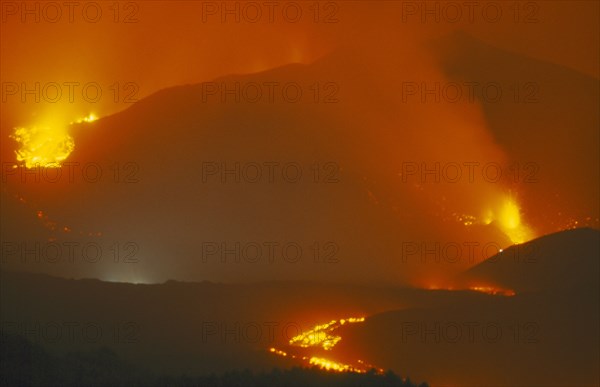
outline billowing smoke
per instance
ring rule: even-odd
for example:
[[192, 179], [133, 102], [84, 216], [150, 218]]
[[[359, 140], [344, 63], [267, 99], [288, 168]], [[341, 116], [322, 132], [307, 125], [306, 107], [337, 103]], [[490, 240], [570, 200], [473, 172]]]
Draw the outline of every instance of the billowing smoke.
[[[121, 9], [103, 9], [105, 17], [97, 23], [64, 18], [55, 23], [22, 23], [21, 8], [5, 8], [6, 22], [2, 24], [2, 140], [3, 193], [16, 207], [3, 222], [14, 222], [5, 233], [8, 241], [48, 237], [21, 219], [28, 211], [40, 220], [35, 226], [50, 229], [51, 240], [90, 237], [119, 242], [118, 247], [130, 251], [130, 240], [144, 248], [143, 264], [121, 272], [114, 265], [52, 266], [48, 269], [76, 276], [94, 276], [107, 279], [160, 281], [169, 278], [198, 280], [321, 279], [340, 281], [387, 281], [442, 287], [451, 275], [506, 247], [567, 226], [554, 213], [559, 202], [566, 214], [586, 214], [591, 224], [597, 223], [597, 206], [586, 199], [567, 208], [564, 201], [549, 203], [555, 224], [548, 226], [546, 208], [535, 204], [544, 195], [527, 184], [545, 160], [525, 159], [509, 143], [517, 137], [503, 132], [496, 110], [511, 103], [497, 101], [497, 90], [531, 81], [509, 72], [477, 80], [477, 52], [494, 45], [503, 47], [527, 27], [508, 19], [499, 24], [465, 19], [458, 23], [428, 20], [419, 2], [370, 3], [368, 8], [358, 2], [302, 4], [303, 17], [295, 21], [291, 3], [257, 10], [234, 1], [226, 11], [221, 2], [148, 2]], [[142, 178], [131, 185], [48, 182], [22, 184], [18, 155], [35, 156], [36, 150], [55, 153], [44, 139], [25, 143], [26, 133], [55, 133], [54, 144], [73, 138], [74, 151], [53, 161], [95, 162], [110, 167], [110, 176], [133, 174]], [[311, 173], [330, 162], [335, 166], [336, 183], [322, 186], [284, 184], [219, 184], [223, 164], [275, 162], [296, 162]], [[304, 252], [337, 253], [332, 264], [220, 264], [224, 240], [237, 259], [236, 242], [252, 247], [273, 240], [299, 243]], [[236, 90], [234, 85], [298, 84], [305, 94], [299, 104], [281, 98], [254, 103], [242, 92], [240, 102], [222, 89]], [[554, 176], [561, 196], [572, 199], [577, 195], [550, 169], [544, 177]], [[576, 50], [568, 64], [585, 70], [588, 57]], [[541, 59], [555, 58], [543, 44], [534, 53]], [[514, 63], [513, 56], [497, 51], [506, 64]], [[206, 185], [207, 168], [216, 173]], [[539, 24], [541, 31], [553, 27]], [[456, 60], [456, 53], [469, 54]]]

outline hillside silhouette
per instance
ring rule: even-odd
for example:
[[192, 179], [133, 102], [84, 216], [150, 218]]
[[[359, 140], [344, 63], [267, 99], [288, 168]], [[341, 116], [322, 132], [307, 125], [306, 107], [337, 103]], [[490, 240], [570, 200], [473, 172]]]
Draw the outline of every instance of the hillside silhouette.
[[369, 387], [428, 387], [426, 383], [414, 384], [407, 378], [402, 378], [391, 371], [381, 375], [372, 370], [362, 374], [349, 372], [341, 373], [332, 373], [316, 368], [302, 368], [296, 367], [282, 370], [275, 368], [267, 372], [231, 371], [220, 374], [211, 373], [205, 376], [155, 374], [134, 367], [124, 362], [110, 349], [104, 348], [88, 352], [74, 352], [59, 356], [51, 354], [40, 346], [31, 343], [21, 336], [9, 335], [2, 333], [0, 337], [0, 386], [47, 386], [51, 385], [72, 386], [148, 386], [249, 387], [271, 386], [298, 387], [360, 386]]

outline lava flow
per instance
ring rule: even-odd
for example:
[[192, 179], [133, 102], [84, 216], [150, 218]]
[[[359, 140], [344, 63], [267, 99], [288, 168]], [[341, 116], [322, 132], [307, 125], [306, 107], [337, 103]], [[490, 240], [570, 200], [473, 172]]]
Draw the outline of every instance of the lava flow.
[[[315, 350], [320, 349], [327, 351], [331, 351], [334, 347], [343, 338], [335, 332], [343, 325], [364, 322], [364, 317], [351, 317], [346, 319], [334, 320], [327, 323], [316, 325], [311, 329], [296, 336], [289, 340], [289, 348], [285, 351], [272, 347], [268, 350], [273, 354], [284, 357], [288, 357], [301, 360], [305, 364], [318, 367], [327, 371], [364, 373], [374, 368], [378, 372], [382, 374], [383, 370], [361, 360], [357, 360], [353, 365], [330, 359], [314, 353], [308, 355], [309, 349]], [[303, 349], [298, 351], [298, 347]]]
[[324, 350], [330, 350], [341, 340], [340, 336], [333, 334], [339, 327], [348, 323], [364, 322], [364, 317], [359, 318], [351, 318], [338, 320], [333, 320], [328, 323], [315, 326], [314, 328], [308, 331], [294, 337], [289, 341], [290, 345], [303, 347], [304, 348], [321, 346]]
[[486, 293], [492, 295], [510, 296], [514, 296], [516, 295], [515, 291], [508, 289], [502, 289], [489, 286], [473, 286], [468, 289], [475, 291]]

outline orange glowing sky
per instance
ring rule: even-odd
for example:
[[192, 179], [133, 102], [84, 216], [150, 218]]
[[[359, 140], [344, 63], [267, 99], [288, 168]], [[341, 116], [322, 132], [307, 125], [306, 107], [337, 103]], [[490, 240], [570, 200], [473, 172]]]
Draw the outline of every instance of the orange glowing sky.
[[[392, 24], [409, 41], [445, 34], [453, 30], [464, 30], [496, 46], [569, 67], [596, 77], [600, 75], [598, 50], [600, 33], [596, 20], [598, 3], [583, 1], [548, 1], [536, 12], [535, 23], [515, 23], [508, 16], [497, 23], [420, 23], [418, 17], [410, 17], [407, 23], [402, 23], [402, 2], [373, 1], [367, 6], [361, 2], [336, 3], [335, 16], [336, 23], [314, 23], [309, 16], [296, 23], [287, 23], [275, 16], [271, 24], [266, 18], [258, 23], [221, 23], [218, 16], [207, 16], [204, 23], [201, 2], [169, 1], [138, 2], [134, 8], [121, 4], [119, 17], [123, 22], [130, 15], [132, 23], [114, 22], [114, 10], [104, 5], [103, 16], [98, 23], [86, 23], [75, 8], [72, 24], [66, 15], [56, 23], [34, 22], [33, 16], [27, 16], [24, 23], [20, 22], [22, 8], [12, 9], [13, 2], [3, 0], [3, 16], [0, 51], [2, 58], [1, 78], [5, 82], [97, 82], [106, 87], [117, 82], [134, 82], [139, 84], [139, 98], [169, 86], [210, 80], [222, 75], [260, 71], [288, 63], [308, 63], [346, 42], [363, 38], [377, 25]], [[36, 114], [44, 114], [42, 105], [16, 104], [10, 99], [3, 103], [3, 119], [23, 123]], [[128, 105], [107, 98], [95, 109], [102, 115], [114, 113]], [[73, 116], [82, 116], [89, 113], [90, 107], [80, 99], [66, 108]]]
[[[179, 85], [195, 84], [231, 74], [252, 74], [293, 63], [313, 65], [317, 79], [338, 76], [342, 84], [340, 109], [327, 111], [328, 119], [340, 124], [337, 135], [350, 128], [343, 141], [326, 143], [347, 167], [364, 181], [377, 210], [372, 212], [386, 222], [411, 222], [412, 227], [402, 229], [410, 238], [454, 240], [500, 240], [502, 247], [576, 225], [598, 226], [598, 204], [592, 202], [599, 189], [581, 169], [564, 170], [542, 158], [544, 146], [537, 144], [530, 160], [514, 160], [515, 155], [528, 154], [509, 145], [514, 138], [499, 131], [495, 122], [501, 121], [480, 104], [402, 104], [398, 86], [408, 78], [443, 82], [463, 76], [444, 67], [443, 47], [437, 51], [431, 48], [457, 31], [465, 31], [475, 39], [513, 54], [561, 66], [597, 81], [600, 46], [597, 20], [598, 2], [543, 2], [535, 23], [516, 23], [508, 17], [500, 23], [419, 23], [417, 19], [402, 24], [402, 2], [338, 2], [335, 23], [316, 23], [307, 17], [300, 22], [221, 23], [216, 16], [203, 23], [201, 2], [137, 2], [134, 23], [116, 23], [107, 16], [98, 23], [62, 20], [57, 23], [21, 23], [18, 16], [3, 14], [0, 45], [3, 92], [1, 128], [3, 163], [63, 162], [67, 157], [103, 157], [121, 146], [130, 151], [139, 141], [130, 140], [141, 134], [127, 128], [93, 125], [90, 117], [107, 117], [131, 107], [134, 100], [140, 100], [160, 90]], [[543, 183], [529, 187], [504, 180], [498, 184], [442, 184], [400, 183], [401, 160], [498, 162], [505, 166], [524, 161], [539, 161], [544, 168]], [[103, 98], [92, 103], [80, 98], [76, 87], [74, 102], [62, 97], [58, 102], [36, 102], [32, 96], [5, 95], [7, 85], [33, 85], [38, 82], [43, 85], [54, 82], [98, 83], [103, 88]], [[67, 202], [87, 188], [52, 186], [46, 192], [30, 187], [11, 188], [10, 193], [36, 198], [32, 202], [53, 206], [61, 224], [73, 220], [95, 230], [73, 212], [61, 214], [63, 201]], [[381, 222], [383, 232], [372, 231], [374, 254], [395, 256], [397, 248], [390, 250], [398, 230]], [[426, 270], [443, 277], [444, 268], [413, 267], [420, 281]], [[342, 235], [346, 220], [332, 215], [329, 223]], [[586, 101], [568, 100], [567, 107], [590, 109]], [[582, 165], [597, 159], [597, 154], [580, 156]], [[589, 126], [597, 121], [597, 113], [581, 119]], [[139, 151], [137, 157], [152, 159], [152, 151]], [[157, 231], [145, 225], [144, 239]], [[78, 133], [70, 132], [70, 124], [79, 122]], [[36, 152], [53, 155], [49, 157], [36, 156]], [[534, 130], [537, 123], [531, 121], [529, 129]], [[371, 212], [356, 212], [357, 218]], [[597, 98], [597, 88], [589, 93]], [[411, 202], [409, 211], [401, 208]], [[570, 153], [563, 158], [573, 161]], [[300, 144], [293, 151], [302, 152]], [[564, 119], [569, 113], [559, 112]]]

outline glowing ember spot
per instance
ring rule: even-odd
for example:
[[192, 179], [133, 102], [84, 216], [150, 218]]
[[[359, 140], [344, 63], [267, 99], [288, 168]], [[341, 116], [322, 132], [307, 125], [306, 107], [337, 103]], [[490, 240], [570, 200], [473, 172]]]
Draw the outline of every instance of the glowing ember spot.
[[321, 347], [326, 350], [330, 350], [341, 340], [340, 336], [334, 334], [334, 331], [338, 329], [342, 325], [349, 323], [364, 322], [364, 317], [356, 318], [352, 317], [347, 319], [343, 319], [339, 321], [333, 320], [328, 323], [317, 325], [310, 330], [294, 337], [289, 342], [290, 345], [299, 346], [304, 348], [313, 347]]
[[81, 118], [73, 122], [70, 123], [72, 124], [76, 123], [91, 122], [96, 121], [98, 118], [94, 113], [90, 113], [88, 116]]
[[54, 128], [47, 126], [34, 126], [30, 127], [21, 127], [15, 128], [14, 134], [10, 136], [19, 144], [19, 149], [15, 151], [17, 160], [24, 163], [26, 168], [33, 168], [37, 166], [41, 166], [51, 168], [59, 167], [62, 162], [67, 158], [74, 148], [74, 143], [73, 139], [64, 128]]
[[37, 217], [42, 223], [44, 227], [51, 231], [55, 231], [57, 228], [57, 222], [52, 221], [42, 210], [38, 210], [37, 213]]
[[384, 373], [384, 369], [376, 367], [373, 365], [369, 363], [367, 363], [362, 360], [357, 360], [358, 363], [362, 365], [364, 371], [365, 370], [375, 370], [377, 373], [382, 374]]
[[285, 357], [287, 356], [287, 353], [283, 351], [277, 349], [273, 347], [272, 347], [268, 350], [272, 353]]
[[345, 372], [351, 371], [360, 373], [364, 373], [366, 371], [356, 369], [349, 365], [337, 362], [323, 358], [317, 357], [310, 357], [309, 364], [318, 366], [323, 369], [330, 371]]
[[430, 284], [425, 286], [425, 288], [429, 290], [453, 290], [453, 288], [452, 287], [442, 286], [435, 284]]
[[492, 211], [488, 209], [485, 213], [483, 217], [483, 222], [485, 225], [489, 225], [494, 219], [493, 213]]
[[473, 286], [468, 289], [475, 291], [482, 292], [493, 295], [510, 296], [515, 296], [516, 294], [513, 290], [501, 289], [488, 286]]
[[477, 223], [477, 218], [474, 216], [466, 214], [461, 214], [453, 213], [453, 215], [458, 222], [462, 223], [466, 226], [469, 226]]
[[[383, 373], [383, 369], [375, 367], [359, 359], [356, 366], [354, 366], [321, 357], [311, 356], [313, 357], [302, 356], [301, 359], [310, 365], [317, 366], [322, 369], [329, 371], [364, 373], [368, 371], [366, 370], [373, 369], [379, 373]], [[269, 348], [269, 352], [286, 358], [289, 354], [273, 347]], [[298, 358], [294, 354], [289, 357]]]

